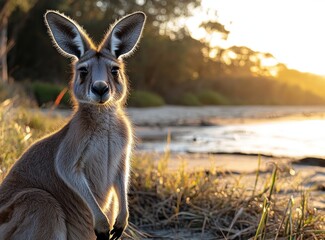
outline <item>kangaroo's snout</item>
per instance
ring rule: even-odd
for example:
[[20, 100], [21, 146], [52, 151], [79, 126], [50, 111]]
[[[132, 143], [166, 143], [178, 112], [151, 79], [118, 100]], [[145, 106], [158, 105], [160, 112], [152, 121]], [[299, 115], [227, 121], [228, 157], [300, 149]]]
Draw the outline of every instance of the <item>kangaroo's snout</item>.
[[108, 93], [109, 89], [108, 84], [104, 81], [97, 81], [93, 83], [91, 87], [91, 91], [96, 95], [100, 97], [101, 97]]

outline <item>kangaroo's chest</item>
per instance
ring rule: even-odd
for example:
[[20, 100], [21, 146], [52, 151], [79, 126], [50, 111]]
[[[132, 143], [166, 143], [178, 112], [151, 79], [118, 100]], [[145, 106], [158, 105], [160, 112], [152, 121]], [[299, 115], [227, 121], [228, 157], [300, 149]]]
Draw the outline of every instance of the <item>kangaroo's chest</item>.
[[84, 172], [87, 179], [88, 183], [94, 194], [97, 198], [104, 198], [112, 184], [113, 183], [122, 160], [123, 152], [126, 146], [126, 139], [114, 129], [100, 129], [92, 134], [86, 149], [83, 157], [85, 163], [84, 168]]

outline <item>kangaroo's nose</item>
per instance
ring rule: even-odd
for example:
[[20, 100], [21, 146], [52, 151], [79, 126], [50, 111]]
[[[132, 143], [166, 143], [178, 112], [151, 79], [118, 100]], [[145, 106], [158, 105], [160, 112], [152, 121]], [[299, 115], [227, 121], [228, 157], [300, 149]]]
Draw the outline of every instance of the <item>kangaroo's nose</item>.
[[91, 91], [95, 94], [99, 96], [102, 96], [107, 93], [109, 89], [107, 83], [104, 81], [97, 81], [93, 83], [91, 87]]

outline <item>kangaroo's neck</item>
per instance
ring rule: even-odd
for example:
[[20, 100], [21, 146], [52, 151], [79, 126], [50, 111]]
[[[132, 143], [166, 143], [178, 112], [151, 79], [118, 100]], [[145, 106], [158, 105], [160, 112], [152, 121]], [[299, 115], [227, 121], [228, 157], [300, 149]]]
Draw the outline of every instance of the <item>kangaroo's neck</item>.
[[80, 104], [77, 109], [72, 120], [77, 122], [87, 128], [98, 128], [108, 126], [116, 117], [119, 110], [120, 109], [116, 106], [104, 106], [88, 104]]

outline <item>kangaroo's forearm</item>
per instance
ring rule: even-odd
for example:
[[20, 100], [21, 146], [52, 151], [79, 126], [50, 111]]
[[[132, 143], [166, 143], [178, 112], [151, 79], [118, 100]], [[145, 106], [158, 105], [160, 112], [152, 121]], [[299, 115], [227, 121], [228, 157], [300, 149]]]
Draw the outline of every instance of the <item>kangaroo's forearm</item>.
[[122, 214], [127, 214], [128, 208], [127, 194], [128, 182], [128, 175], [126, 172], [122, 171], [121, 171], [117, 174], [116, 179], [116, 180], [114, 184], [114, 188], [116, 193], [118, 197], [119, 207], [119, 213]]

